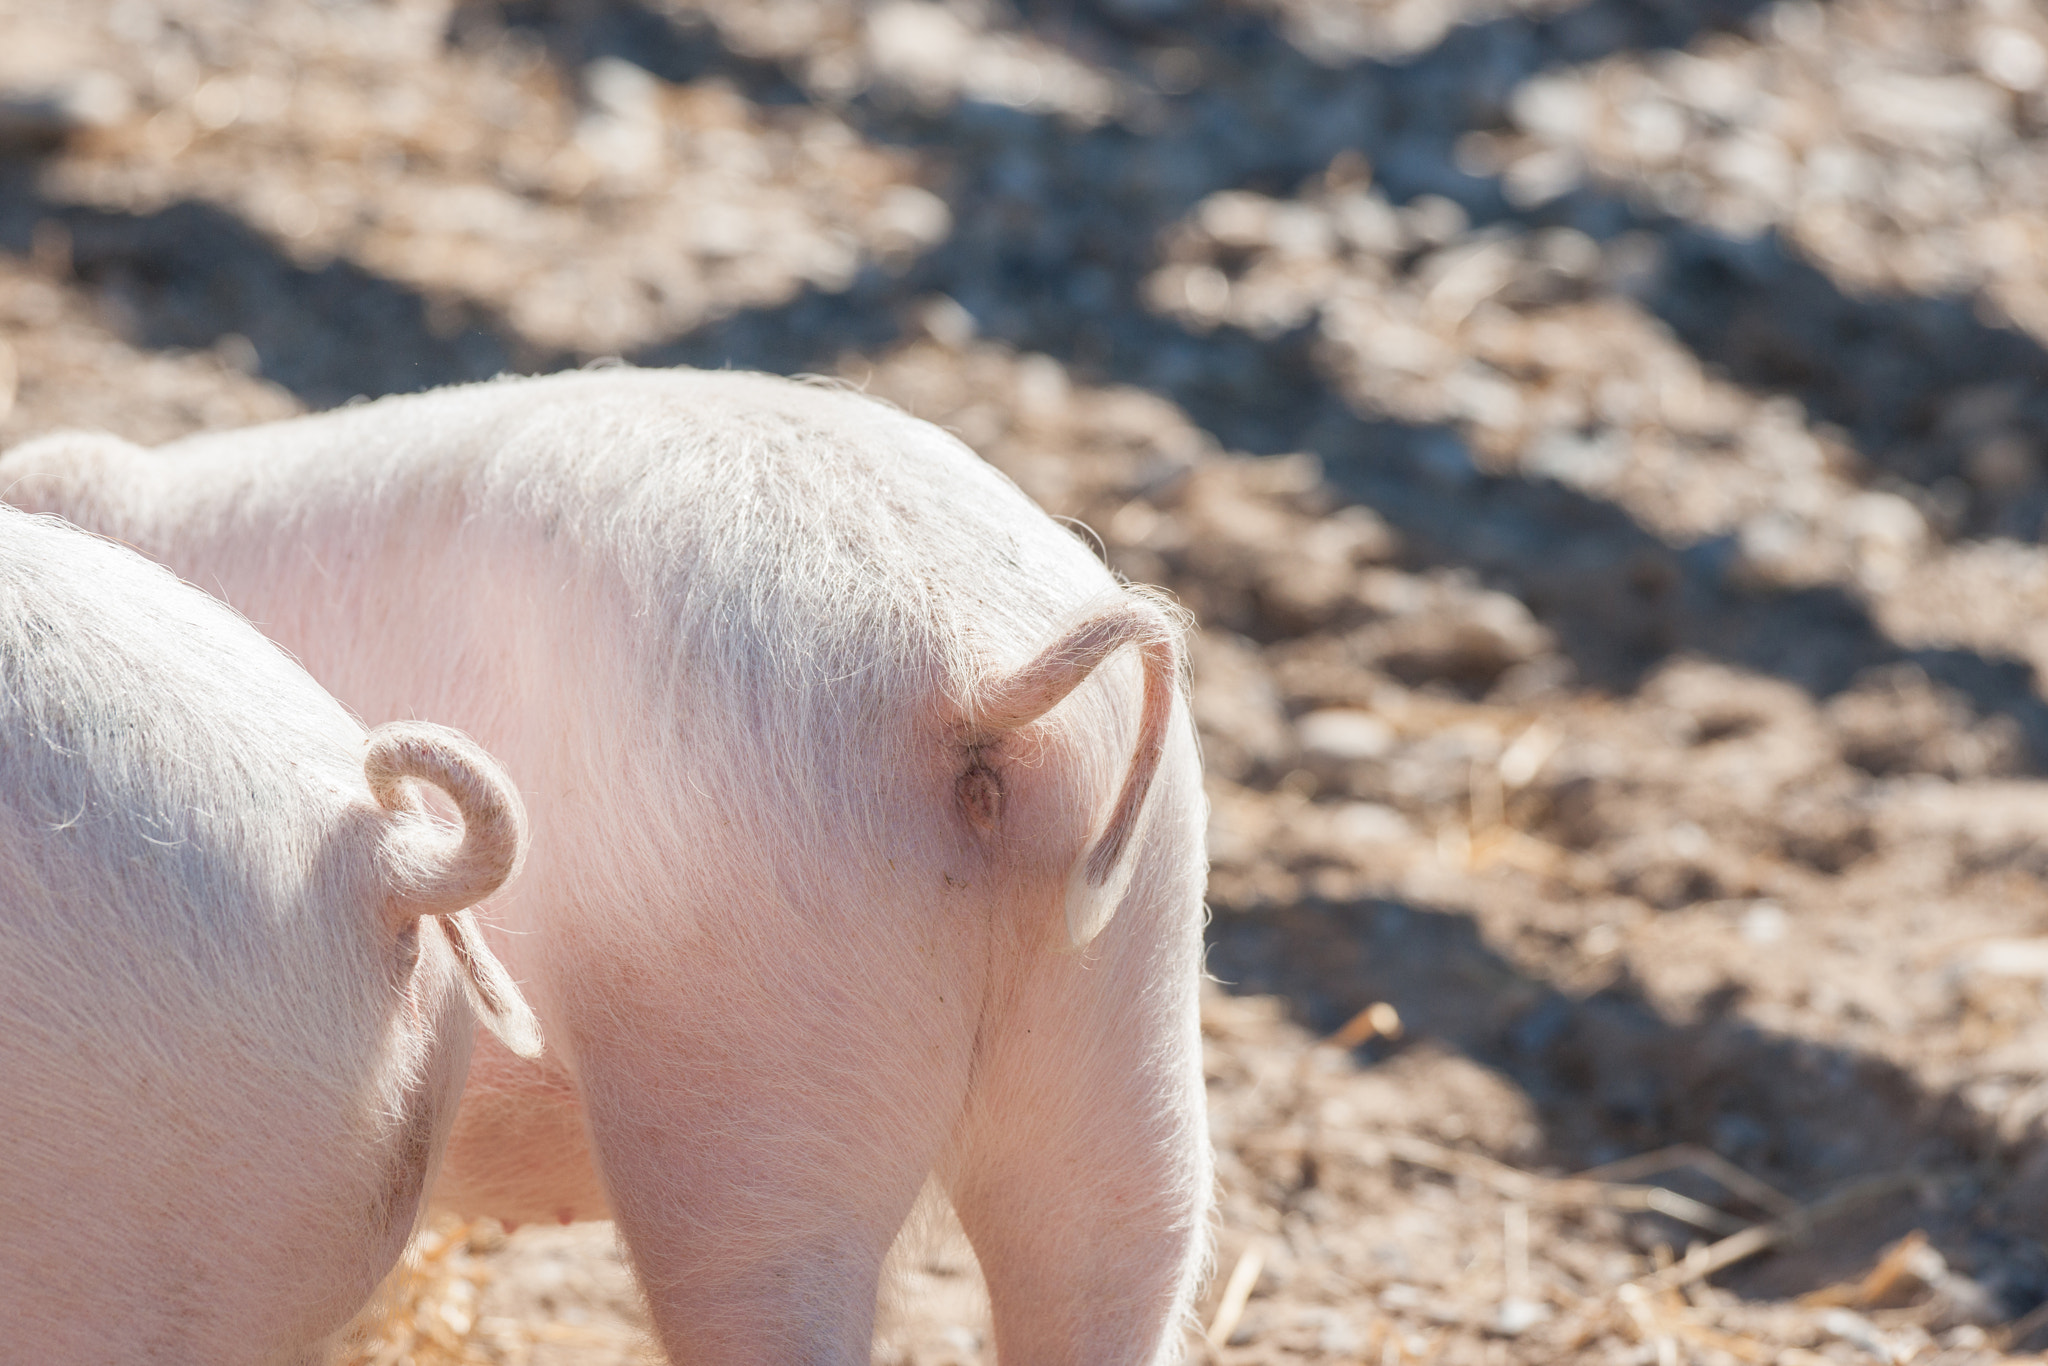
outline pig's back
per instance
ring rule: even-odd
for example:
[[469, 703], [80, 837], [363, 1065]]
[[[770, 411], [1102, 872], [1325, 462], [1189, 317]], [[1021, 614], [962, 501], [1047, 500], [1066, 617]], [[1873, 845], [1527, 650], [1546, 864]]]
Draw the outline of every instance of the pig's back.
[[293, 553], [292, 526], [307, 528], [318, 545], [416, 543], [420, 524], [435, 521], [456, 537], [523, 539], [505, 552], [565, 554], [564, 567], [616, 573], [634, 605], [689, 642], [713, 641], [770, 655], [777, 668], [826, 674], [915, 643], [944, 657], [962, 637], [997, 655], [1025, 656], [1076, 602], [1115, 586], [1099, 562], [1006, 479], [944, 430], [842, 388], [744, 373], [619, 368], [481, 383], [352, 406], [312, 417], [193, 438], [161, 448], [164, 500], [192, 500], [199, 516], [260, 522], [266, 542]]

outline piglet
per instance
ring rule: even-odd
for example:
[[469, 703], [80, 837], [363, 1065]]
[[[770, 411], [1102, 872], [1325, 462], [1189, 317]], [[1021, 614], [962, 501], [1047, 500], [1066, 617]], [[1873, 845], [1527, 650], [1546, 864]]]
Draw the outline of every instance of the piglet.
[[927, 1182], [949, 1195], [983, 1265], [1005, 1365], [1130, 1366], [1175, 1360], [1205, 1254], [1211, 1180], [1197, 1030], [1205, 809], [1172, 612], [1114, 578], [1081, 543], [947, 433], [857, 393], [756, 375], [616, 368], [442, 390], [144, 450], [102, 435], [53, 435], [0, 458], [4, 496], [122, 538], [246, 611], [363, 717], [435, 716], [464, 727], [521, 774], [535, 826], [527, 877], [500, 908], [493, 943], [529, 990], [553, 1046], [537, 1064], [485, 1042], [473, 1070], [441, 1190], [456, 1208], [509, 1220], [617, 1217], [667, 1351], [694, 1366], [866, 1362], [883, 1255]]
[[[479, 1016], [512, 1055], [539, 1056], [538, 1023], [466, 909], [505, 885], [522, 858], [525, 819], [517, 792], [476, 744], [442, 727], [398, 722], [369, 733], [285, 655], [227, 607], [136, 554], [56, 521], [0, 508], [0, 1300], [0, 1361], [27, 1363], [275, 1363], [314, 1360], [392, 1267], [414, 1228], [424, 1188], [451, 1131]], [[425, 810], [419, 783], [444, 792], [463, 819], [458, 832]]]

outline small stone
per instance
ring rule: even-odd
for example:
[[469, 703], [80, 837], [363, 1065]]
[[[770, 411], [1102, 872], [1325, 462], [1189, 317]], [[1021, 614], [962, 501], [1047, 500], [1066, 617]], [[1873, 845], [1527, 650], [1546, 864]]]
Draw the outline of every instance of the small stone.
[[934, 104], [958, 89], [977, 35], [947, 7], [915, 0], [893, 0], [867, 15], [867, 47], [875, 69], [883, 78], [911, 90], [921, 101]]
[[1979, 947], [1966, 961], [1967, 967], [1983, 975], [2048, 980], [2048, 939], [2006, 939], [1993, 941]]
[[1377, 716], [1356, 709], [1327, 709], [1309, 713], [1298, 720], [1296, 726], [1304, 756], [1342, 763], [1381, 758], [1392, 749], [1396, 738], [1392, 727]]
[[953, 225], [951, 211], [943, 200], [923, 188], [912, 185], [895, 185], [885, 191], [878, 206], [875, 223], [879, 230], [880, 244], [884, 249], [920, 250], [941, 242], [951, 233]]
[[1496, 1313], [1494, 1329], [1501, 1336], [1516, 1337], [1530, 1328], [1547, 1320], [1551, 1315], [1551, 1309], [1547, 1304], [1526, 1299], [1510, 1297], [1501, 1302]]
[[975, 319], [963, 306], [949, 296], [941, 294], [931, 296], [917, 309], [917, 321], [927, 335], [940, 344], [954, 350], [962, 349], [972, 341], [978, 331]]
[[1740, 933], [1745, 942], [1762, 947], [1778, 943], [1785, 938], [1788, 927], [1788, 918], [1782, 906], [1772, 900], [1759, 900], [1752, 903], [1743, 914], [1740, 923]]
[[2017, 93], [2037, 91], [2048, 79], [2048, 52], [2032, 35], [2011, 27], [1991, 26], [1979, 31], [1974, 46], [1974, 56], [1981, 71], [1994, 82]]
[[1461, 206], [1444, 196], [1425, 194], [1415, 198], [1401, 213], [1410, 233], [1417, 240], [1433, 245], [1443, 245], [1465, 233], [1470, 225], [1469, 216]]
[[1621, 474], [1628, 465], [1628, 449], [1624, 435], [1613, 429], [1602, 429], [1594, 432], [1554, 431], [1545, 434], [1532, 443], [1522, 461], [1523, 467], [1529, 474], [1551, 478], [1562, 484], [1583, 489], [1598, 489]]
[[1352, 802], [1336, 807], [1332, 814], [1331, 833], [1337, 842], [1344, 845], [1393, 845], [1402, 843], [1415, 837], [1414, 828], [1404, 815], [1392, 807], [1372, 802]]
[[1197, 222], [1204, 232], [1222, 247], [1243, 249], [1264, 246], [1272, 240], [1276, 204], [1264, 196], [1238, 191], [1227, 191], [1212, 196], [1203, 202], [1197, 214]]
[[1524, 82], [1511, 99], [1510, 112], [1516, 124], [1524, 130], [1553, 142], [1577, 142], [1589, 132], [1598, 113], [1598, 97], [1592, 88], [1581, 79], [1565, 76], [1543, 76]]

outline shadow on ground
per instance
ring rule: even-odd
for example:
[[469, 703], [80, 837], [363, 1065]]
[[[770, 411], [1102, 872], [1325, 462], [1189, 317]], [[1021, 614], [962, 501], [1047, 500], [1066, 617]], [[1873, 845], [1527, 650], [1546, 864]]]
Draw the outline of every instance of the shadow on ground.
[[[2030, 1235], [2044, 1211], [2024, 1196], [1997, 1204], [2013, 1192], [2016, 1158], [1955, 1098], [1929, 1092], [1891, 1063], [1846, 1049], [1762, 1030], [1739, 1015], [1734, 989], [1710, 995], [1692, 1019], [1667, 1018], [1628, 977], [1578, 997], [1523, 972], [1485, 943], [1471, 916], [1381, 898], [1342, 904], [1312, 899], [1247, 915], [1219, 906], [1210, 931], [1209, 971], [1235, 992], [1283, 997], [1299, 1024], [1325, 1036], [1376, 1000], [1394, 1004], [1408, 1029], [1399, 1047], [1445, 1044], [1512, 1080], [1536, 1105], [1544, 1127], [1543, 1161], [1571, 1172], [1681, 1142], [1708, 1146], [1802, 1199], [1862, 1177], [1908, 1169], [1941, 1177], [1936, 1200], [1906, 1194], [1829, 1229], [1825, 1237], [1723, 1277], [1737, 1291], [1785, 1296], [1860, 1274], [1884, 1245], [1920, 1227], [1948, 1258], [2016, 1317], [2048, 1298], [2048, 1255]], [[1681, 1246], [1697, 1233], [1672, 1223], [1661, 1236]], [[1391, 1046], [1376, 1041], [1368, 1050], [1385, 1057]]]

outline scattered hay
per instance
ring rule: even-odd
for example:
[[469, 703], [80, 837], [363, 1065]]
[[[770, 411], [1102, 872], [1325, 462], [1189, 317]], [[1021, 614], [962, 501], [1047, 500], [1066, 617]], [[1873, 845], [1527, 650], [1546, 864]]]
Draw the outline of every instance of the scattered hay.
[[465, 1221], [442, 1215], [419, 1234], [369, 1307], [349, 1332], [338, 1366], [491, 1366], [499, 1359], [474, 1340], [482, 1292], [492, 1273], [486, 1255], [504, 1244], [505, 1236], [494, 1220]]

